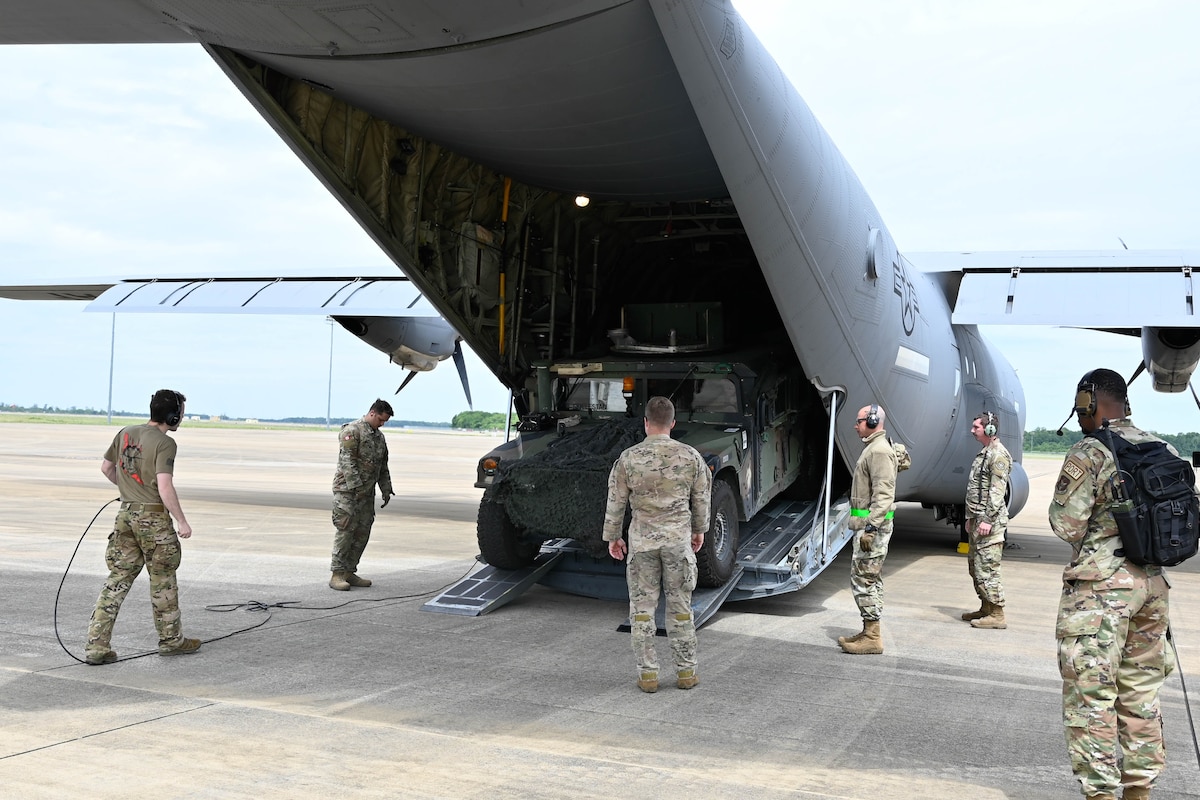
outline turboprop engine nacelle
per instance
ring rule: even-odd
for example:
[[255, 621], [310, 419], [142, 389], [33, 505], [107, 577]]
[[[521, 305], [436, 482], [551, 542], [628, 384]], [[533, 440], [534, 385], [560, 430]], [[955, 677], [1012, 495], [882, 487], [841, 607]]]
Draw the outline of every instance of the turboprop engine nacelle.
[[1200, 359], [1200, 328], [1166, 328], [1144, 327], [1141, 335], [1144, 363], [1151, 377], [1156, 391], [1176, 393], [1184, 391], [1188, 386], [1192, 375]]
[[342, 327], [376, 349], [388, 355], [391, 362], [414, 371], [429, 371], [435, 368], [439, 362], [453, 356], [460, 337], [449, 324], [438, 318], [418, 317], [334, 317]]

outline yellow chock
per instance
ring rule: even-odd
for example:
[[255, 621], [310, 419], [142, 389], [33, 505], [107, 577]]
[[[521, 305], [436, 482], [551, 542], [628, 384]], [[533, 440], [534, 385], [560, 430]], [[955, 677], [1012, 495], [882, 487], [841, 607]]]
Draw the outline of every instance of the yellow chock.
[[957, 546], [957, 552], [960, 554], [969, 554], [969, 543], [965, 542], [960, 542]]

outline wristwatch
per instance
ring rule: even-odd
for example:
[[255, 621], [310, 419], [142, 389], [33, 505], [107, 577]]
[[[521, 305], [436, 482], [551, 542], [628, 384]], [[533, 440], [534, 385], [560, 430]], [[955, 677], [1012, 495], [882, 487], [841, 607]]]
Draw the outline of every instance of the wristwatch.
[[864, 529], [864, 532], [873, 533], [877, 531], [877, 527], [872, 524], [867, 524]]

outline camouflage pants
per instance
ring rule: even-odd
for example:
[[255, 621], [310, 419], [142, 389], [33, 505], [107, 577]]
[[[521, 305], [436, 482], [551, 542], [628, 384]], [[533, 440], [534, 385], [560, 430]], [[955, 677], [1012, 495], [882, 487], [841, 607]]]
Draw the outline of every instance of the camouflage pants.
[[892, 533], [892, 526], [890, 522], [875, 532], [872, 547], [866, 551], [861, 550], [861, 541], [864, 531], [856, 531], [851, 546], [853, 550], [851, 568], [851, 590], [862, 619], [876, 621], [880, 620], [883, 612], [883, 588], [882, 571]]
[[968, 554], [968, 568], [976, 592], [982, 602], [989, 602], [1002, 608], [1005, 604], [1005, 598], [1001, 578], [1001, 563], [1004, 547], [1003, 538], [991, 544], [978, 545], [972, 536]]
[[165, 512], [150, 512], [122, 510], [117, 513], [113, 532], [109, 536], [105, 557], [110, 573], [100, 593], [89, 625], [86, 649], [87, 654], [101, 655], [110, 649], [112, 631], [122, 603], [145, 564], [149, 577], [154, 623], [158, 634], [160, 647], [174, 647], [182, 641], [181, 618], [178, 601], [176, 571], [181, 562], [181, 548], [169, 515]]
[[332, 519], [335, 530], [335, 535], [331, 561], [331, 572], [356, 572], [361, 558], [369, 540], [375, 515], [374, 501], [375, 496], [373, 491], [369, 493], [341, 492], [334, 492]]
[[1164, 576], [1146, 577], [1138, 568], [1130, 568], [1136, 575], [1132, 588], [1099, 588], [1084, 580], [1065, 584], [1056, 629], [1059, 646], [1059, 663], [1063, 681], [1063, 713], [1068, 751], [1073, 771], [1085, 794], [1114, 793], [1120, 785], [1150, 787], [1165, 765], [1165, 759], [1158, 691], [1174, 664], [1164, 635], [1168, 624], [1168, 587]]
[[697, 571], [695, 556], [688, 542], [684, 544], [631, 554], [628, 559], [627, 578], [630, 601], [631, 640], [640, 672], [657, 673], [659, 667], [655, 645], [656, 628], [655, 615], [661, 590], [665, 596], [666, 628], [670, 647], [677, 670], [695, 669], [697, 641], [690, 597], [696, 585]]

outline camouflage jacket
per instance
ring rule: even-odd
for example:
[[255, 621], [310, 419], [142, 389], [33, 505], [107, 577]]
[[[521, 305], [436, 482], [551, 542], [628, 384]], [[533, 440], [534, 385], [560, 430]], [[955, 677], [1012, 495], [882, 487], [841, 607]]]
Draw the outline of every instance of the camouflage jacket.
[[[1111, 579], [1118, 585], [1128, 578], [1124, 556], [1118, 554], [1122, 544], [1116, 523], [1109, 509], [1115, 501], [1113, 485], [1116, 468], [1111, 452], [1101, 439], [1086, 437], [1068, 451], [1055, 486], [1049, 509], [1049, 524], [1057, 536], [1073, 546], [1073, 558], [1064, 571], [1063, 580], [1107, 581]], [[1159, 439], [1133, 426], [1126, 418], [1109, 423], [1114, 433], [1135, 444]], [[1161, 567], [1148, 566], [1143, 569], [1150, 575], [1161, 574]]]
[[894, 513], [897, 461], [896, 454], [883, 429], [873, 433], [864, 439], [864, 448], [855, 466], [851, 494], [851, 516], [848, 527], [852, 530], [862, 530], [869, 524], [878, 529], [890, 524]]
[[706, 533], [709, 527], [711, 474], [701, 455], [691, 446], [674, 440], [667, 434], [655, 434], [622, 452], [610, 472], [603, 537], [606, 542], [621, 539], [627, 501], [633, 512], [629, 530], [629, 553], [653, 550], [666, 545], [688, 541], [693, 533]]
[[1012, 468], [1012, 458], [1008, 449], [996, 438], [983, 447], [973, 460], [969, 476], [965, 501], [967, 517], [994, 525], [1008, 522], [1008, 509], [1005, 496]]
[[339, 434], [339, 455], [333, 483], [333, 492], [351, 492], [357, 494], [374, 494], [376, 483], [385, 497], [393, 493], [388, 464], [388, 450], [385, 435], [368, 425], [365, 417], [343, 425]]

